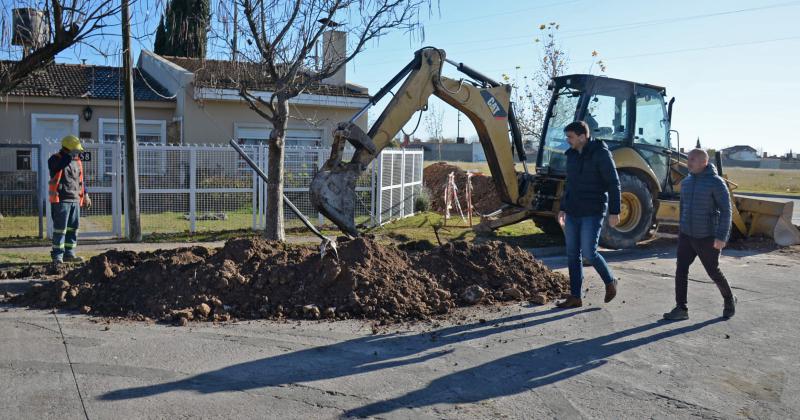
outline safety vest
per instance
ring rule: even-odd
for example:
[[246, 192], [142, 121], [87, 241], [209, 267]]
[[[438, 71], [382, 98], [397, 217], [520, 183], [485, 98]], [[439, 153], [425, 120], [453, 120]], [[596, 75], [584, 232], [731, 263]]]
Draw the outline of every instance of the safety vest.
[[[50, 203], [59, 203], [60, 199], [58, 191], [58, 187], [63, 174], [63, 169], [56, 172], [51, 178], [48, 183], [48, 194]], [[83, 207], [85, 194], [84, 181], [84, 173], [82, 163], [82, 161], [77, 157], [73, 159], [77, 162], [79, 170], [79, 183], [80, 187], [79, 196], [79, 205]]]

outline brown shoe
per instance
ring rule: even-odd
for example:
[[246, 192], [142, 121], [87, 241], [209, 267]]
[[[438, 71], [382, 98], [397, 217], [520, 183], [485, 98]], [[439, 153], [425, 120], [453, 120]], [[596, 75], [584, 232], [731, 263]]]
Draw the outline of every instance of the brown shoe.
[[555, 307], [562, 308], [577, 308], [582, 306], [582, 300], [579, 298], [570, 295], [563, 301], [557, 303]]
[[605, 289], [605, 295], [604, 302], [607, 303], [611, 302], [615, 297], [617, 293], [617, 285], [618, 281], [615, 279], [614, 281], [608, 284], [606, 284]]

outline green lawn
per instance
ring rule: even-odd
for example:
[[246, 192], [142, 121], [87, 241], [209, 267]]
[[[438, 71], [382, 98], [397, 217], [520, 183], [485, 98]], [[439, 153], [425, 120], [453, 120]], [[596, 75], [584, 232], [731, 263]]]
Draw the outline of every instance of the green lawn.
[[[438, 227], [439, 240], [443, 243], [454, 240], [478, 241], [497, 240], [523, 247], [537, 247], [557, 245], [563, 244], [563, 238], [559, 236], [551, 236], [544, 234], [531, 220], [504, 227], [490, 234], [484, 235], [478, 234], [458, 217], [449, 219], [445, 226], [443, 216], [432, 212], [428, 212], [397, 220], [382, 226], [371, 228], [364, 232], [375, 234], [377, 238], [385, 238], [400, 242], [422, 240], [437, 244], [436, 231]], [[478, 224], [480, 218], [473, 218], [473, 224]]]
[[[771, 194], [792, 195], [800, 196], [800, 170], [743, 168], [735, 167], [724, 167], [724, 173], [728, 178], [739, 186], [737, 192], [767, 193]], [[477, 171], [490, 176], [491, 174], [488, 163], [482, 162], [445, 162], [449, 164], [455, 165], [465, 170]], [[437, 162], [430, 161], [425, 161], [425, 167]], [[522, 164], [517, 164], [516, 171], [522, 171]]]

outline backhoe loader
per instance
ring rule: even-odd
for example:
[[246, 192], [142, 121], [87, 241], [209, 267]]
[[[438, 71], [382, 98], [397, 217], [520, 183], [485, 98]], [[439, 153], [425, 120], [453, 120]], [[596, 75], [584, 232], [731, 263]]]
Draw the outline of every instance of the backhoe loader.
[[[553, 78], [550, 87], [553, 93], [547, 111], [533, 174], [529, 169], [521, 135], [510, 99], [512, 87], [495, 81], [466, 65], [447, 59], [443, 49], [423, 48], [415, 53], [414, 59], [371, 98], [369, 103], [347, 122], [340, 123], [335, 131], [331, 155], [311, 182], [311, 200], [314, 206], [348, 235], [357, 236], [358, 232], [354, 223], [355, 181], [417, 111], [426, 109], [429, 96], [434, 95], [463, 113], [474, 125], [485, 154], [497, 192], [504, 206], [481, 221], [476, 230], [487, 231], [531, 219], [547, 233], [561, 233], [556, 219], [565, 183], [567, 142], [563, 130], [570, 121], [583, 120], [589, 124], [594, 139], [605, 141], [611, 149], [619, 175], [622, 189], [620, 223], [613, 227], [604, 222], [600, 243], [607, 248], [628, 248], [651, 235], [660, 224], [677, 224], [679, 220], [680, 181], [688, 175], [684, 155], [671, 145], [671, 134], [677, 132], [670, 127], [674, 98], [667, 104], [663, 87], [591, 75], [576, 74]], [[733, 227], [741, 236], [762, 235], [772, 237], [778, 245], [800, 244], [800, 231], [791, 223], [792, 203], [773, 202], [732, 194], [737, 185], [728, 181], [734, 212]], [[375, 123], [365, 132], [354, 122], [403, 80], [403, 82]], [[453, 65], [469, 79], [456, 80], [441, 75], [445, 63]], [[356, 149], [349, 163], [341, 159], [347, 142]], [[523, 168], [522, 173], [515, 170], [515, 155]]]

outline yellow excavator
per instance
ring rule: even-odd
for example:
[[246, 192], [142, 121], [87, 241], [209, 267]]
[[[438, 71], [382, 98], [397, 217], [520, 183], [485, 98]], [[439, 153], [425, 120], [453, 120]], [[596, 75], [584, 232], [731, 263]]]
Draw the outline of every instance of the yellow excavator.
[[[679, 220], [680, 181], [688, 175], [684, 156], [679, 150], [679, 134], [670, 127], [674, 97], [667, 104], [665, 88], [657, 86], [591, 75], [570, 75], [553, 78], [550, 87], [552, 93], [540, 140], [534, 173], [530, 172], [511, 98], [512, 86], [495, 81], [463, 64], [447, 59], [444, 51], [436, 48], [423, 48], [415, 53], [414, 59], [371, 98], [369, 103], [347, 122], [340, 123], [335, 131], [331, 155], [311, 182], [311, 201], [314, 206], [349, 236], [359, 235], [354, 221], [355, 181], [417, 111], [426, 109], [429, 96], [434, 95], [462, 112], [474, 125], [483, 148], [503, 208], [483, 218], [476, 230], [487, 231], [531, 219], [547, 233], [561, 233], [556, 218], [565, 184], [567, 142], [563, 129], [571, 121], [584, 120], [589, 124], [593, 138], [607, 142], [618, 169], [622, 189], [620, 223], [613, 227], [605, 223], [601, 232], [601, 245], [611, 248], [629, 248], [652, 235], [660, 224], [677, 224]], [[734, 211], [733, 228], [742, 236], [763, 235], [773, 238], [777, 244], [785, 246], [800, 243], [800, 232], [791, 222], [793, 202], [784, 203], [733, 194], [736, 184], [728, 181]], [[375, 123], [365, 132], [354, 122], [403, 80], [403, 82]], [[447, 62], [469, 78], [457, 80], [442, 76], [442, 68]], [[342, 158], [347, 142], [355, 148], [353, 156], [347, 163]], [[524, 171], [516, 171], [514, 152]], [[672, 148], [671, 133], [676, 135], [678, 147]], [[717, 155], [718, 170], [722, 169]]]

